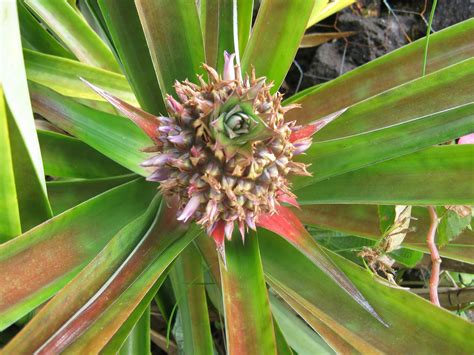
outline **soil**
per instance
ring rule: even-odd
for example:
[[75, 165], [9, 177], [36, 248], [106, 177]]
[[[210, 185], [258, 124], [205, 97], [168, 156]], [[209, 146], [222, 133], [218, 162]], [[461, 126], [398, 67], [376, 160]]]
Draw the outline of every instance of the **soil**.
[[[286, 96], [289, 96], [308, 87], [326, 82], [335, 78], [342, 74], [413, 41], [425, 36], [432, 4], [432, 0], [358, 0], [355, 4], [309, 29], [308, 32], [323, 32], [352, 31], [356, 33], [346, 39], [334, 40], [314, 48], [300, 49], [285, 81]], [[438, 31], [449, 26], [468, 19], [474, 16], [474, 0], [439, 0], [437, 5], [432, 27], [433, 31]]]

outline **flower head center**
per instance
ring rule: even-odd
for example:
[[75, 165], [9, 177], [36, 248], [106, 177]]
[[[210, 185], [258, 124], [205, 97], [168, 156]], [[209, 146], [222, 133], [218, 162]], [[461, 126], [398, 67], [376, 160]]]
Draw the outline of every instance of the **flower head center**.
[[[303, 151], [301, 141], [295, 143], [291, 141], [294, 122], [285, 122], [283, 116], [286, 109], [281, 106], [281, 94], [272, 95], [263, 78], [247, 77], [240, 79], [239, 67], [234, 67], [231, 56], [226, 56], [226, 73], [223, 78], [213, 69], [204, 64], [209, 76], [209, 83], [200, 78], [201, 86], [188, 82], [176, 83], [175, 87], [179, 101], [170, 96], [167, 100], [170, 116], [160, 118], [158, 154], [142, 164], [154, 170], [148, 179], [161, 182], [160, 187], [164, 194], [178, 196], [180, 204], [179, 220], [185, 221], [194, 219], [197, 223], [207, 227], [209, 234], [216, 228], [223, 228], [229, 238], [236, 224], [243, 234], [246, 227], [254, 228], [260, 214], [274, 213], [280, 201], [294, 200], [287, 177], [290, 174], [307, 175], [306, 165], [292, 161], [293, 155]], [[230, 75], [231, 68], [235, 69], [237, 75]]]

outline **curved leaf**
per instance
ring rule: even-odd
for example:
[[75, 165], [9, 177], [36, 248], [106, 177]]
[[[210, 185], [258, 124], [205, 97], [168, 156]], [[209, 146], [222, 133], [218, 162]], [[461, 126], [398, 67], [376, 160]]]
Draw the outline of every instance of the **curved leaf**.
[[[124, 262], [106, 282], [107, 287], [100, 288], [78, 311], [72, 318], [41, 346], [38, 353], [60, 352], [64, 350], [79, 353], [95, 353], [101, 350], [127, 320], [137, 306], [149, 303], [164, 279], [164, 273], [178, 254], [200, 233], [200, 229], [190, 228], [186, 231], [186, 226], [178, 226], [169, 220], [175, 220], [176, 210], [171, 210], [163, 203], [157, 221]], [[87, 267], [82, 275], [77, 276], [79, 281], [91, 271]]]
[[[338, 118], [318, 133], [315, 137], [315, 141], [322, 141], [365, 133], [405, 122], [424, 116], [473, 102], [471, 91], [474, 78], [474, 57], [458, 63], [402, 85], [370, 98], [351, 107]], [[453, 95], [445, 95], [448, 90]]]
[[310, 177], [295, 177], [295, 183], [305, 185], [344, 173], [352, 171], [383, 161], [399, 157], [434, 145], [453, 140], [473, 130], [474, 121], [474, 103], [465, 105], [411, 120], [405, 123], [359, 135], [336, 140], [314, 143], [299, 160], [311, 164], [308, 170], [314, 175]]
[[69, 59], [41, 53], [25, 49], [24, 54], [27, 77], [30, 81], [41, 84], [54, 90], [63, 95], [79, 98], [97, 100], [103, 101], [104, 99], [89, 89], [79, 78], [81, 77], [103, 88], [107, 91], [119, 97], [133, 105], [138, 105], [134, 95], [127, 81], [123, 75], [119, 74], [95, 67]]
[[52, 36], [36, 19], [25, 7], [23, 0], [17, 1], [20, 28], [23, 47], [31, 48], [37, 51], [52, 55], [73, 59], [76, 57], [68, 50], [59, 43], [57, 39]]
[[[105, 246], [75, 278], [58, 292], [34, 317], [8, 345], [4, 350], [13, 353], [31, 353], [38, 349], [44, 342], [58, 331], [62, 325], [68, 321], [102, 286], [107, 280], [120, 266], [126, 259], [149, 228], [155, 218], [159, 204], [160, 198], [155, 198], [146, 211], [142, 210], [143, 214], [135, 217], [122, 224], [120, 229], [116, 229], [115, 234]], [[54, 317], [49, 316], [54, 313]]]
[[324, 272], [340, 287], [349, 295], [364, 309], [368, 312], [375, 318], [385, 325], [384, 321], [380, 317], [377, 313], [351, 281], [344, 275], [328, 257], [322, 248], [315, 241], [308, 232], [303, 225], [292, 212], [291, 210], [283, 206], [279, 206], [275, 215], [260, 215], [258, 221], [258, 225], [279, 235], [295, 247]]

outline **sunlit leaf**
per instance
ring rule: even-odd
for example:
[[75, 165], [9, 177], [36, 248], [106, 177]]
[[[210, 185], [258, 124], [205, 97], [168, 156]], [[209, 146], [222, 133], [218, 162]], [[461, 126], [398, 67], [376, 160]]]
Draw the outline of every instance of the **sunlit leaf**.
[[95, 67], [73, 60], [45, 54], [29, 50], [24, 50], [25, 63], [27, 76], [28, 80], [44, 85], [64, 95], [78, 98], [98, 100], [105, 100], [88, 88], [79, 78], [81, 77], [103, 88], [112, 94], [119, 97], [133, 105], [138, 105], [134, 95], [127, 81], [124, 76], [119, 74]]
[[7, 2], [3, 1], [0, 5], [0, 11], [2, 15], [0, 22], [0, 56], [2, 60], [0, 67], [0, 124], [2, 128], [0, 143], [2, 151], [1, 173], [0, 185], [2, 185], [1, 208], [11, 210], [2, 217], [0, 237], [0, 241], [4, 241], [16, 236], [20, 230], [18, 225], [21, 225], [21, 231], [26, 231], [53, 215], [48, 201], [41, 155], [32, 112], [30, 104], [22, 53], [16, 2], [11, 1]]
[[64, 57], [64, 58], [75, 59], [75, 56], [68, 50], [42, 26], [30, 12], [25, 7], [23, 0], [17, 2], [20, 27], [23, 47], [29, 48], [47, 54]]
[[76, 56], [79, 60], [88, 64], [119, 73], [120, 69], [112, 53], [109, 49], [96, 33], [90, 28], [85, 20], [68, 4], [64, 1], [50, 0], [25, 0], [25, 4], [35, 12], [47, 25], [65, 44]]

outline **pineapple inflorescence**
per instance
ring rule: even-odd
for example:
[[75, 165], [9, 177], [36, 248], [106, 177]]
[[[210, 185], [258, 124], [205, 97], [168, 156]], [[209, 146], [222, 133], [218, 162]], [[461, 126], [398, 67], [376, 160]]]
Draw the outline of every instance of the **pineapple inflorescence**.
[[193, 220], [206, 228], [210, 235], [216, 227], [224, 229], [226, 237], [230, 238], [236, 225], [244, 236], [246, 228], [255, 228], [259, 215], [276, 213], [275, 207], [281, 201], [295, 201], [288, 180], [288, 174], [309, 175], [305, 164], [292, 161], [294, 156], [301, 153], [311, 145], [311, 138], [292, 140], [291, 135], [298, 129], [293, 122], [285, 122], [284, 113], [293, 107], [282, 107], [282, 94], [271, 94], [269, 85], [264, 78], [256, 78], [254, 72], [242, 78], [240, 68], [234, 64], [234, 56], [225, 53], [224, 73], [221, 77], [212, 67], [204, 65], [209, 81], [198, 75], [199, 85], [188, 81], [176, 82], [175, 87], [178, 100], [169, 95], [166, 101], [169, 113], [169, 117], [159, 117], [160, 124], [155, 139], [156, 145], [145, 150], [158, 153], [141, 164], [153, 171], [147, 180], [160, 182], [160, 188], [165, 196], [178, 196], [179, 206], [178, 220], [184, 221]]

